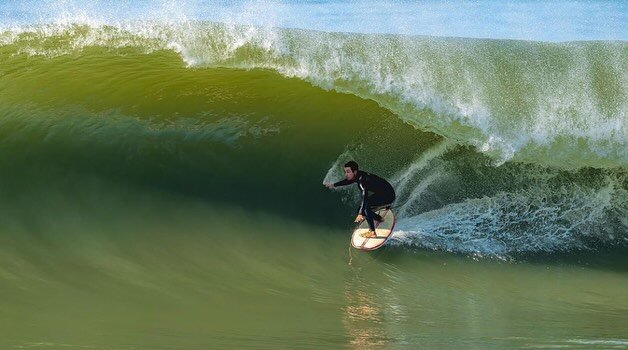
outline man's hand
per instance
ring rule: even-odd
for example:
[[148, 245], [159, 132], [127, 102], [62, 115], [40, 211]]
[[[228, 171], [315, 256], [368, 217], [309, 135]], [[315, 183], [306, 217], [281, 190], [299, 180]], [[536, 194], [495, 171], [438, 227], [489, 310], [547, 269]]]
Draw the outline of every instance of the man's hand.
[[334, 187], [335, 186], [331, 183], [324, 183], [323, 185], [330, 189], [333, 189]]
[[360, 215], [357, 215], [354, 222], [357, 223], [361, 223], [364, 219], [363, 215], [359, 214]]

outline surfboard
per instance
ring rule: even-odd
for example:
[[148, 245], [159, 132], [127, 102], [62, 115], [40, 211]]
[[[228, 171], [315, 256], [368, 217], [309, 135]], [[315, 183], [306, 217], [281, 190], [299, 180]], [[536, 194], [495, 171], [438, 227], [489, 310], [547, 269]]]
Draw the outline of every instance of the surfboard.
[[362, 221], [353, 232], [351, 243], [354, 248], [367, 251], [374, 250], [382, 246], [392, 234], [395, 224], [395, 215], [391, 209], [383, 208], [375, 211], [379, 215], [384, 219], [375, 229], [377, 236], [372, 238], [368, 238], [362, 237], [362, 234], [369, 231], [367, 220]]

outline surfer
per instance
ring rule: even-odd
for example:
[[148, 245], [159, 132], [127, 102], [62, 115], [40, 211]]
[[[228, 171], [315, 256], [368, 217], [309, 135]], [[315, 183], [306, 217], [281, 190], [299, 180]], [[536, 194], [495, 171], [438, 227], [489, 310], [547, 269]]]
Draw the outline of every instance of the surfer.
[[376, 221], [378, 226], [383, 220], [381, 216], [374, 212], [374, 209], [382, 207], [390, 208], [390, 206], [395, 199], [395, 192], [391, 184], [379, 176], [359, 170], [358, 165], [355, 161], [349, 161], [344, 166], [345, 179], [334, 183], [324, 183], [324, 185], [330, 189], [341, 186], [345, 186], [356, 182], [362, 194], [362, 201], [354, 222], [359, 223], [366, 219], [370, 230], [363, 236], [369, 238], [376, 237], [375, 226]]

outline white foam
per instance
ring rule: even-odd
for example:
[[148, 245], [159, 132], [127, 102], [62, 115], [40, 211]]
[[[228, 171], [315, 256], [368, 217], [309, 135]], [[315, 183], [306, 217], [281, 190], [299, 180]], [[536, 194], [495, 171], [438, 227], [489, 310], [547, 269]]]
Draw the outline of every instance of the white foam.
[[604, 185], [598, 188], [581, 186], [571, 183], [557, 188], [542, 184], [514, 192], [501, 192], [493, 196], [466, 200], [459, 203], [453, 203], [439, 209], [400, 219], [397, 225], [397, 230], [392, 239], [397, 244], [436, 250], [501, 257], [507, 257], [514, 253], [570, 251], [577, 249], [595, 249], [598, 244], [613, 243], [623, 244], [628, 227], [624, 226], [619, 232], [609, 227], [608, 217], [626, 214], [627, 192], [621, 186], [621, 179], [608, 177]]

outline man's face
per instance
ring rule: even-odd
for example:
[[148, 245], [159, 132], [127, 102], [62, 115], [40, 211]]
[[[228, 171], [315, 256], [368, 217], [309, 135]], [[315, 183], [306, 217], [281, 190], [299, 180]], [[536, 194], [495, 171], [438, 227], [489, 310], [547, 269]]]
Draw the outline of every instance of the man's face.
[[353, 171], [350, 167], [344, 167], [345, 178], [350, 181], [354, 179], [357, 173], [357, 171]]

